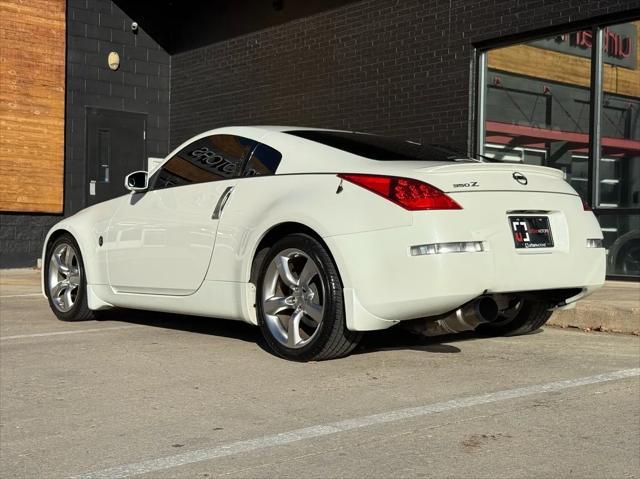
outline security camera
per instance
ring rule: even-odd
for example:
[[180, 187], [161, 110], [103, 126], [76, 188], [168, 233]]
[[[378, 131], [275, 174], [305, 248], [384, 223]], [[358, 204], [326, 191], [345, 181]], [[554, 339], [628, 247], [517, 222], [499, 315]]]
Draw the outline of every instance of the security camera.
[[138, 23], [136, 22], [132, 22], [131, 25], [131, 30], [133, 33], [137, 33], [138, 29]]

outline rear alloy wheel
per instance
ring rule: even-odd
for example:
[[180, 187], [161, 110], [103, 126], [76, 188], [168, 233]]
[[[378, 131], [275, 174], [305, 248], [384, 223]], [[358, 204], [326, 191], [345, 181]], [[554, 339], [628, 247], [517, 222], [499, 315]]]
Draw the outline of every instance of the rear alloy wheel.
[[284, 238], [274, 245], [263, 263], [257, 284], [257, 304], [259, 325], [266, 340], [272, 349], [284, 358], [301, 361], [331, 359], [344, 356], [354, 349], [362, 334], [346, 330], [341, 281], [334, 263], [322, 245], [309, 235], [295, 234]]
[[57, 238], [48, 249], [45, 265], [45, 291], [52, 310], [61, 321], [76, 321], [94, 319], [93, 312], [87, 307], [86, 288], [86, 282], [81, 254], [78, 245], [71, 235], [65, 234]]

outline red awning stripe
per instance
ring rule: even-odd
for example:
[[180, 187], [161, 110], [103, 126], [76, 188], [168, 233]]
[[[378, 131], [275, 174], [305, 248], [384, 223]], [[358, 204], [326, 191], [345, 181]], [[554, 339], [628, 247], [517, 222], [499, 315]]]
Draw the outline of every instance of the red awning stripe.
[[[559, 141], [568, 142], [571, 148], [584, 148], [588, 143], [588, 135], [583, 133], [570, 132], [540, 128], [523, 125], [518, 125], [492, 121], [487, 121], [485, 125], [487, 135], [496, 138], [495, 134], [503, 135], [501, 139], [506, 137], [511, 138], [517, 138], [516, 144], [520, 146], [538, 143], [542, 141]], [[624, 152], [630, 154], [640, 154], [640, 140], [604, 137], [601, 142], [607, 153]]]

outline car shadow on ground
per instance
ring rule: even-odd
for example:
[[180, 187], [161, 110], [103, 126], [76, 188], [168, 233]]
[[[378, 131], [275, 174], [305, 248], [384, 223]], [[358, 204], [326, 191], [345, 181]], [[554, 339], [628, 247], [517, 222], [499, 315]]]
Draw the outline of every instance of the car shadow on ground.
[[447, 343], [460, 340], [460, 336], [454, 338], [451, 336], [436, 338], [428, 338], [420, 335], [414, 334], [402, 328], [394, 327], [386, 330], [367, 332], [363, 337], [361, 343], [353, 354], [359, 354], [379, 351], [402, 350], [406, 350], [421, 351], [429, 353], [458, 353], [462, 350], [456, 346]]
[[224, 320], [214, 318], [147, 311], [124, 309], [114, 309], [100, 312], [97, 320], [104, 321], [114, 321], [131, 324], [203, 334], [230, 338], [250, 342], [256, 342], [262, 339], [259, 329], [254, 326], [240, 321]]
[[[395, 327], [385, 330], [369, 332], [365, 334], [359, 348], [354, 353], [391, 350], [398, 350], [402, 349], [407, 350], [422, 351], [432, 353], [457, 353], [461, 352], [460, 346], [469, 341], [483, 341], [487, 340], [491, 337], [489, 336], [470, 331], [453, 334], [431, 337], [415, 334], [401, 327]], [[543, 328], [523, 335], [522, 336], [543, 333]]]
[[[101, 312], [98, 319], [162, 328], [229, 338], [255, 343], [264, 350], [273, 354], [258, 328], [244, 322], [196, 316], [124, 309], [117, 309]], [[445, 354], [458, 353], [462, 350], [457, 346], [469, 341], [486, 339], [486, 337], [473, 332], [467, 332], [451, 335], [432, 337], [426, 337], [412, 333], [404, 328], [394, 327], [386, 330], [374, 331], [365, 333], [359, 345], [351, 354], [366, 354], [380, 351], [403, 350], [421, 351], [426, 353]], [[539, 330], [528, 334], [536, 334], [543, 330]]]

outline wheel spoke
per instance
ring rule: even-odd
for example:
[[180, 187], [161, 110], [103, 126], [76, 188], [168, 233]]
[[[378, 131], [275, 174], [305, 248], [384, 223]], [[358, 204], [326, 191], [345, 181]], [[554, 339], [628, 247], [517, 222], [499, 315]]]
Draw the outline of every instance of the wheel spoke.
[[299, 286], [308, 286], [311, 280], [318, 274], [318, 270], [314, 262], [311, 258], [307, 258], [306, 262], [299, 276]]
[[50, 293], [52, 298], [57, 298], [61, 296], [70, 285], [68, 280], [66, 279], [61, 281], [56, 284], [50, 289]]
[[275, 258], [275, 264], [281, 279], [289, 288], [293, 288], [298, 286], [298, 280], [294, 277], [289, 265], [290, 258], [288, 256], [280, 255]]
[[80, 272], [78, 268], [71, 268], [71, 270], [70, 270], [67, 278], [70, 284], [74, 286], [79, 286], [80, 282]]
[[64, 300], [63, 297], [53, 297], [52, 299], [55, 304], [56, 304], [58, 309], [64, 311], [66, 308], [64, 304]]
[[62, 256], [62, 252], [59, 254], [52, 254], [51, 258], [53, 264], [55, 268], [59, 273], [66, 274], [69, 270], [69, 269], [64, 263], [61, 257]]
[[263, 303], [263, 308], [265, 313], [271, 315], [275, 315], [284, 310], [292, 308], [293, 298], [292, 296], [286, 297], [281, 297], [275, 296], [268, 299]]
[[69, 252], [67, 254], [67, 263], [66, 261], [67, 266], [71, 271], [75, 268], [74, 264], [74, 260], [76, 260], [76, 256], [75, 252], [72, 248], [68, 248]]
[[300, 330], [300, 322], [302, 318], [304, 313], [302, 310], [298, 309], [292, 315], [289, 319], [288, 323], [287, 332], [287, 345], [290, 347], [294, 347], [301, 341]]
[[63, 303], [64, 303], [64, 307], [68, 309], [73, 305], [73, 300], [71, 295], [72, 293], [72, 288], [68, 287], [65, 291], [62, 297]]
[[66, 269], [69, 269], [70, 263], [70, 250], [71, 248], [67, 245], [65, 245], [63, 250], [60, 252], [61, 260], [62, 264], [68, 268]]
[[322, 321], [323, 315], [323, 306], [312, 303], [307, 303], [303, 309], [304, 313], [311, 318], [314, 322], [318, 324]]

